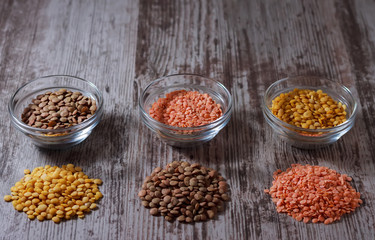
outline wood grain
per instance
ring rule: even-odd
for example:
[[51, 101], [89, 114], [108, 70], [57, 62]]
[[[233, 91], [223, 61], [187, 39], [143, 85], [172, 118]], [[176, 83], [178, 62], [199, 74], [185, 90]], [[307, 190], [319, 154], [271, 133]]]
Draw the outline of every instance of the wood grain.
[[[23, 169], [51, 164], [56, 165], [71, 163], [81, 166], [89, 176], [103, 179], [104, 183], [101, 189], [104, 195], [98, 209], [83, 220], [79, 219], [60, 223], [29, 221], [26, 216], [15, 211], [9, 203], [0, 200], [0, 239], [160, 239], [373, 239], [375, 235], [375, 121], [372, 115], [375, 111], [375, 14], [375, 2], [370, 0], [362, 1], [281, 1], [209, 0], [189, 1], [175, 0], [141, 1], [39, 0], [31, 1], [7, 0], [0, 2], [0, 147], [0, 195], [9, 194], [10, 187], [23, 176]], [[18, 87], [36, 77], [51, 74], [70, 74], [90, 80], [104, 93], [105, 111], [103, 120], [85, 142], [69, 150], [51, 151], [36, 148], [11, 126], [7, 111], [7, 105], [11, 95]], [[359, 104], [359, 113], [355, 127], [335, 144], [318, 150], [299, 150], [275, 139], [263, 118], [260, 106], [264, 92], [271, 83], [283, 77], [293, 75], [318, 75], [333, 79], [344, 84], [354, 92]], [[230, 123], [211, 142], [199, 147], [187, 149], [172, 148], [159, 141], [140, 121], [137, 104], [140, 93], [150, 81], [164, 75], [183, 72], [196, 73], [220, 80], [233, 94], [234, 112]], [[230, 184], [232, 201], [227, 204], [226, 210], [213, 221], [191, 224], [168, 223], [162, 218], [152, 217], [141, 205], [137, 195], [144, 177], [150, 174], [153, 168], [165, 165], [174, 160], [197, 162], [220, 171]], [[273, 172], [279, 168], [284, 170], [294, 163], [323, 165], [353, 177], [353, 186], [361, 192], [364, 203], [356, 212], [344, 217], [337, 223], [327, 226], [320, 224], [304, 224], [277, 212], [269, 197], [262, 192], [271, 185]]]

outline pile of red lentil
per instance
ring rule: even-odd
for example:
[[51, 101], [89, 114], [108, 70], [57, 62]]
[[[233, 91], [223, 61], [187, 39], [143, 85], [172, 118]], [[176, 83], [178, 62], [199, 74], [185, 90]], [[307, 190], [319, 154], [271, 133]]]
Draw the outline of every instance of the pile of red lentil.
[[149, 111], [150, 116], [160, 122], [169, 125], [179, 127], [194, 127], [209, 124], [223, 115], [220, 104], [218, 104], [206, 93], [200, 93], [196, 91], [177, 90], [166, 94], [166, 98], [160, 98], [154, 103]]
[[311, 221], [314, 223], [322, 222], [327, 225], [339, 219], [343, 214], [353, 212], [363, 202], [360, 198], [360, 193], [355, 190], [349, 183], [352, 179], [345, 174], [340, 174], [333, 170], [326, 167], [296, 164], [292, 164], [292, 167], [283, 172], [278, 169], [274, 174], [274, 180], [271, 188], [264, 191], [272, 196], [272, 201], [276, 204], [277, 212], [281, 212], [286, 213], [299, 221], [307, 222]]

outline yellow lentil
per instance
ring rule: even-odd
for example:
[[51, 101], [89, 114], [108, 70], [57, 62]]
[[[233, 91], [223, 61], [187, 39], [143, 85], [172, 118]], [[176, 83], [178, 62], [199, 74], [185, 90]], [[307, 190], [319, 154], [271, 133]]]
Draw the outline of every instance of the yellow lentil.
[[33, 194], [31, 192], [27, 192], [23, 195], [26, 197], [29, 197]]
[[94, 203], [93, 203], [90, 205], [90, 209], [94, 209], [98, 206]]
[[52, 217], [52, 221], [56, 222], [54, 223], [59, 223], [60, 222], [60, 218], [58, 217]]
[[102, 184], [102, 180], [100, 179], [95, 179], [94, 182], [96, 184], [100, 184], [98, 185]]
[[11, 195], [4, 196], [4, 200], [8, 202], [12, 201], [12, 205], [16, 210], [25, 212], [31, 220], [36, 218], [40, 221], [46, 220], [51, 220], [57, 223], [64, 219], [70, 219], [73, 215], [84, 219], [84, 215], [98, 206], [94, 203], [103, 196], [97, 187], [103, 182], [99, 179], [91, 179], [82, 172], [82, 168], [76, 167], [72, 164], [60, 167], [47, 165], [44, 167], [37, 167], [32, 172], [28, 169], [24, 170], [25, 176], [11, 188]]
[[297, 89], [297, 88], [287, 93], [282, 93], [273, 100], [271, 110], [274, 115], [283, 121], [293, 125], [307, 129], [323, 129], [336, 126], [346, 121], [346, 105], [336, 101], [333, 99], [326, 93], [321, 90]]
[[58, 215], [63, 215], [65, 213], [63, 211], [59, 210], [55, 213]]
[[12, 196], [8, 195], [4, 196], [4, 199], [6, 202], [10, 202], [12, 200]]
[[18, 204], [16, 207], [16, 210], [20, 211], [24, 210], [22, 209], [24, 208], [22, 204]]

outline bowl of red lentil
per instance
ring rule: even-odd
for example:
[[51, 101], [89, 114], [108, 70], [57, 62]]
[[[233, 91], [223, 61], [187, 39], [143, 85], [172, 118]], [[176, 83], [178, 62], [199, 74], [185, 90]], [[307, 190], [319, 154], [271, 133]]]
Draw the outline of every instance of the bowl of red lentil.
[[337, 141], [353, 127], [357, 113], [357, 103], [350, 90], [339, 82], [315, 76], [297, 76], [282, 79], [275, 82], [266, 90], [262, 104], [262, 109], [266, 122], [270, 125], [273, 130], [277, 140], [283, 140], [292, 145], [298, 148], [309, 149], [324, 147]]
[[13, 126], [31, 140], [36, 146], [49, 149], [62, 149], [70, 147], [80, 143], [88, 137], [96, 125], [100, 122], [102, 114], [103, 98], [101, 93], [94, 84], [81, 78], [65, 75], [51, 75], [38, 78], [20, 87], [12, 96], [8, 105], [8, 109]]
[[214, 138], [225, 125], [229, 122], [232, 112], [232, 98], [230, 93], [223, 84], [215, 80], [197, 75], [191, 74], [176, 74], [163, 77], [153, 81], [146, 87], [139, 99], [139, 108], [142, 122], [163, 141], [170, 145], [178, 147], [189, 147], [207, 142]]

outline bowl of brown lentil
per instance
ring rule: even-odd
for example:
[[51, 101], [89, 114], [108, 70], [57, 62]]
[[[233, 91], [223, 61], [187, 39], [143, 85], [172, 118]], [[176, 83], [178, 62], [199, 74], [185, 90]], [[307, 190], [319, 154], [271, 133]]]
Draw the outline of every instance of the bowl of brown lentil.
[[65, 75], [51, 75], [38, 78], [20, 87], [13, 95], [8, 105], [8, 109], [13, 126], [28, 137], [36, 146], [51, 149], [61, 149], [73, 146], [81, 142], [87, 138], [95, 127], [101, 120], [103, 100], [102, 95], [94, 84], [86, 80], [76, 77]]
[[357, 112], [357, 103], [350, 90], [346, 87], [338, 82], [319, 77], [311, 76], [297, 76], [282, 79], [275, 82], [266, 90], [262, 104], [262, 110], [266, 121], [274, 131], [274, 136], [285, 141], [295, 147], [306, 149], [310, 149], [324, 147], [337, 141], [353, 127]]
[[229, 122], [232, 112], [232, 98], [230, 93], [223, 84], [215, 80], [197, 75], [191, 74], [176, 74], [160, 78], [151, 82], [145, 89], [139, 99], [139, 107], [142, 122], [163, 141], [170, 145], [178, 147], [188, 147], [204, 143], [214, 138], [225, 125]]

